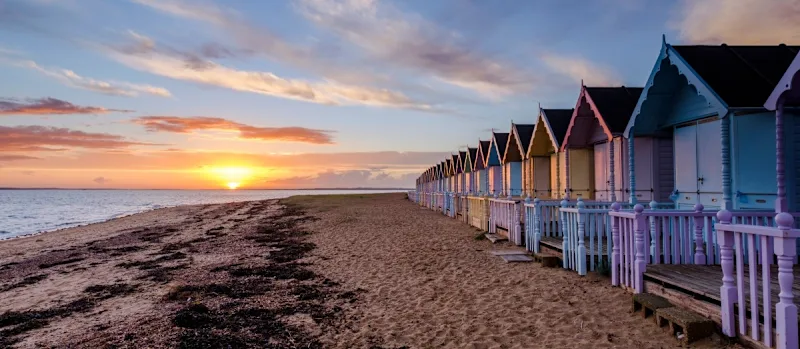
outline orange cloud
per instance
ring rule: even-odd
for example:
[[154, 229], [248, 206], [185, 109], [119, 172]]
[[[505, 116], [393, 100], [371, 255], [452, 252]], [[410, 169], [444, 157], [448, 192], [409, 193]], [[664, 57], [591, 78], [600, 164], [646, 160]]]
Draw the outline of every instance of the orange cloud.
[[100, 107], [84, 106], [78, 106], [68, 102], [53, 98], [48, 97], [39, 99], [30, 99], [25, 102], [21, 102], [14, 99], [0, 99], [0, 116], [5, 115], [54, 115], [77, 114], [101, 114], [113, 112], [131, 112], [131, 110], [109, 109]]
[[800, 2], [793, 0], [715, 0], [693, 1], [684, 0], [680, 11], [671, 24], [673, 28], [679, 31], [680, 37], [690, 43], [701, 44], [716, 44], [725, 43], [737, 45], [752, 45], [767, 44], [772, 45], [780, 43], [793, 44], [800, 43]]
[[256, 127], [217, 117], [186, 117], [164, 116], [145, 116], [134, 118], [133, 122], [144, 126], [148, 131], [155, 132], [160, 131], [178, 133], [188, 133], [201, 130], [222, 130], [239, 131], [239, 138], [271, 141], [298, 142], [316, 144], [334, 144], [331, 135], [332, 131], [313, 129], [301, 127]]
[[0, 126], [0, 151], [9, 152], [52, 151], [66, 150], [62, 148], [53, 148], [51, 146], [73, 148], [102, 149], [109, 149], [122, 148], [137, 145], [155, 145], [155, 144], [131, 141], [121, 136], [103, 133], [91, 133], [64, 128], [40, 126], [18, 126], [12, 127]]
[[39, 159], [39, 158], [31, 156], [24, 155], [4, 154], [0, 154], [0, 161], [9, 161], [28, 160]]

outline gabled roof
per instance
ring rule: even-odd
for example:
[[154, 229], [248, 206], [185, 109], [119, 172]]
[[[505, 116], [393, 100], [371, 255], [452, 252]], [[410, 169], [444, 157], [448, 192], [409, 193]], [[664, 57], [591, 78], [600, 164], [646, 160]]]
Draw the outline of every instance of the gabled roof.
[[636, 126], [637, 118], [642, 112], [643, 105], [650, 99], [654, 100], [648, 110], [653, 107], [655, 111], [664, 110], [662, 106], [671, 106], [671, 95], [661, 92], [650, 94], [656, 81], [656, 76], [664, 69], [675, 71], [706, 100], [709, 109], [721, 117], [725, 117], [731, 108], [761, 108], [800, 49], [800, 46], [775, 45], [771, 46], [697, 46], [669, 45], [662, 36], [662, 45], [658, 58], [626, 128], [624, 136], [629, 137], [630, 132], [636, 127], [636, 132], [653, 133], [661, 126], [648, 121], [643, 126]]
[[520, 154], [523, 154], [523, 158], [527, 153], [528, 149], [535, 128], [535, 124], [513, 124], [512, 131], [520, 150]]
[[450, 163], [450, 168], [451, 174], [455, 175], [455, 174], [459, 173], [459, 167], [458, 162], [459, 164], [458, 158], [458, 154], [451, 154]]
[[642, 92], [644, 89], [640, 87], [585, 87], [586, 93], [589, 97], [588, 100], [594, 104], [602, 119], [612, 134], [618, 135], [623, 133]]
[[452, 169], [452, 162], [451, 158], [449, 158], [445, 160], [445, 168], [446, 176], [448, 177], [452, 175], [453, 174]]
[[494, 142], [496, 150], [497, 150], [497, 155], [502, 164], [503, 155], [504, 157], [506, 147], [508, 140], [509, 133], [497, 133], [493, 132], [493, 137], [492, 141]]
[[787, 46], [782, 44], [773, 46], [731, 46], [724, 44], [718, 46], [685, 46], [677, 45], [671, 46], [680, 56], [708, 85], [729, 107], [761, 107], [800, 50], [800, 46]]
[[488, 160], [488, 155], [490, 148], [491, 144], [491, 140], [487, 141], [479, 141], [479, 151], [481, 155], [483, 163], [483, 167], [485, 168], [486, 167], [486, 163]]
[[768, 110], [776, 110], [779, 101], [782, 99], [786, 106], [800, 106], [800, 53], [798, 53], [777, 84], [764, 105]]
[[556, 148], [559, 149], [565, 138], [574, 109], [541, 109], [540, 117], [542, 117], [545, 125], [548, 126], [548, 131], [556, 144]]
[[458, 156], [458, 165], [459, 173], [464, 172], [465, 168], [464, 167], [464, 163], [466, 159], [466, 152], [459, 151]]
[[472, 148], [468, 147], [467, 150], [467, 158], [466, 160], [469, 164], [471, 169], [474, 170], [476, 166], [474, 164], [477, 157], [477, 154], [478, 148]]

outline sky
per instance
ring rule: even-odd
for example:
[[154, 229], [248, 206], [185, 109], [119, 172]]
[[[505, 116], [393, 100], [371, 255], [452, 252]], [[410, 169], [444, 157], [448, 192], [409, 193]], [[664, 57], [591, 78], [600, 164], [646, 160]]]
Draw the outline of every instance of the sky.
[[511, 123], [534, 123], [540, 105], [546, 108], [573, 108], [582, 82], [594, 86], [643, 86], [660, 50], [662, 34], [671, 44], [800, 44], [800, 3], [793, 0], [594, 0], [436, 0], [309, 0], [261, 1], [235, 0], [0, 0], [0, 187], [203, 189], [228, 188], [411, 187], [421, 171], [449, 154], [490, 138], [491, 129], [507, 132]]

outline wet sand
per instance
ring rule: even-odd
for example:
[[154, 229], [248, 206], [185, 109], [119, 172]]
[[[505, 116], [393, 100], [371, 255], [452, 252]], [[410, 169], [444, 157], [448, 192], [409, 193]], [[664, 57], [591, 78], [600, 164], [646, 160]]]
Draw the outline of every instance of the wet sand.
[[[509, 248], [474, 239], [477, 230], [408, 202], [403, 194], [304, 196], [280, 200], [180, 207], [157, 210], [105, 222], [0, 243], [0, 347], [143, 348], [519, 348], [665, 348], [679, 346], [676, 340], [651, 322], [629, 313], [631, 296], [599, 276], [580, 277], [566, 270], [545, 268], [537, 264], [508, 264], [487, 252], [494, 248]], [[721, 347], [719, 339], [701, 342], [697, 347]]]

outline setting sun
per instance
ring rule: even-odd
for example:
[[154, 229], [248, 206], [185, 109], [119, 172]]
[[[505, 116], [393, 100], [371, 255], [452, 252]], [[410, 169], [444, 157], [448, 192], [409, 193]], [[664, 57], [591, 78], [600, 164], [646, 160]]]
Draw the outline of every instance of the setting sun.
[[223, 185], [232, 190], [238, 188], [246, 181], [251, 178], [253, 174], [253, 169], [246, 167], [214, 167], [207, 169], [209, 175], [220, 181]]

